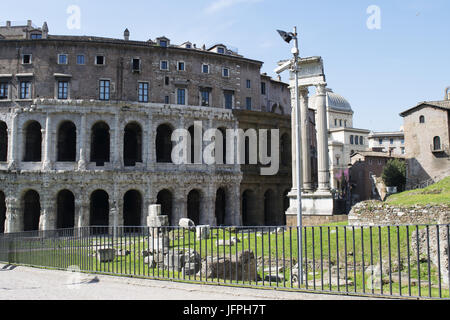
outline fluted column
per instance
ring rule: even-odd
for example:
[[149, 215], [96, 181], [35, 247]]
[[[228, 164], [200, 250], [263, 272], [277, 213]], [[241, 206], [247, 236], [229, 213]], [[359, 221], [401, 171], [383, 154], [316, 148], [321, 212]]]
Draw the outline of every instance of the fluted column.
[[[297, 180], [297, 165], [296, 167], [297, 159], [297, 142], [296, 144], [297, 138], [296, 126], [297, 124], [297, 109], [294, 102], [292, 103], [291, 122], [291, 129], [292, 133], [291, 134], [292, 138], [291, 142], [292, 160], [292, 194], [294, 194], [297, 189], [298, 185]], [[295, 100], [295, 88], [291, 88], [291, 97], [294, 97]]]
[[326, 107], [326, 83], [324, 83], [316, 86], [317, 92], [316, 96], [317, 124], [317, 129], [318, 133], [317, 137], [318, 153], [318, 174], [319, 192], [330, 192], [329, 163], [328, 140], [327, 112]]
[[52, 132], [51, 128], [52, 122], [51, 115], [47, 114], [46, 122], [45, 135], [45, 146], [44, 153], [43, 170], [52, 170], [51, 151]]
[[81, 170], [86, 170], [87, 161], [86, 158], [86, 148], [87, 150], [86, 141], [86, 123], [87, 119], [86, 118], [86, 114], [82, 114], [81, 119], [81, 126], [79, 138], [79, 156], [78, 169]]
[[308, 112], [309, 108], [308, 103], [309, 99], [308, 95], [309, 91], [307, 87], [300, 88], [301, 119], [301, 127], [302, 161], [302, 167], [303, 189], [304, 192], [312, 192], [312, 187], [310, 153], [310, 143], [309, 120]]

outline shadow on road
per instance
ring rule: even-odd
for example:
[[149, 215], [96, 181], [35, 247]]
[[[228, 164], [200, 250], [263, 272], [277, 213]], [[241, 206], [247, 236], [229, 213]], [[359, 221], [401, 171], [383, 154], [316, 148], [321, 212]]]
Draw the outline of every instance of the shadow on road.
[[1, 269], [0, 270], [1, 271], [11, 271], [17, 268], [17, 266], [11, 265], [6, 265]]

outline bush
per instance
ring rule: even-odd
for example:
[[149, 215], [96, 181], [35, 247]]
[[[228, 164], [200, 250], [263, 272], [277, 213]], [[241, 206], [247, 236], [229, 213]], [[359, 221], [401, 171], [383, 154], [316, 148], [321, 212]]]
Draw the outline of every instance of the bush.
[[403, 191], [405, 187], [406, 183], [406, 165], [404, 161], [397, 159], [392, 159], [394, 160], [389, 160], [383, 171], [382, 178], [387, 187], [398, 187], [399, 191]]

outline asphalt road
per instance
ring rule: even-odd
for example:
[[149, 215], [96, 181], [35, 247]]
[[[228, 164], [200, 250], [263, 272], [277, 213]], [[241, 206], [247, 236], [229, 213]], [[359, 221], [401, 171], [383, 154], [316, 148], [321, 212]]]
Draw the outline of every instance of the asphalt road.
[[0, 264], [0, 300], [197, 300], [223, 300], [227, 301], [246, 300], [344, 300], [367, 299], [343, 296], [312, 294], [267, 290], [247, 289], [169, 282], [98, 275], [80, 274], [69, 272], [38, 269], [18, 266], [11, 266]]

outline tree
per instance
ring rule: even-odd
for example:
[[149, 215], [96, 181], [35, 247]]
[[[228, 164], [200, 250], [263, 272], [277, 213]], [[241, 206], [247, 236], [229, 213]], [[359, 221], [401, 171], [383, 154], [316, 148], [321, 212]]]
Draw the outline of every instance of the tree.
[[385, 167], [383, 171], [382, 178], [385, 183], [387, 187], [398, 187], [399, 191], [403, 191], [405, 187], [406, 183], [406, 165], [404, 161], [397, 159], [392, 159], [394, 160], [389, 160]]

